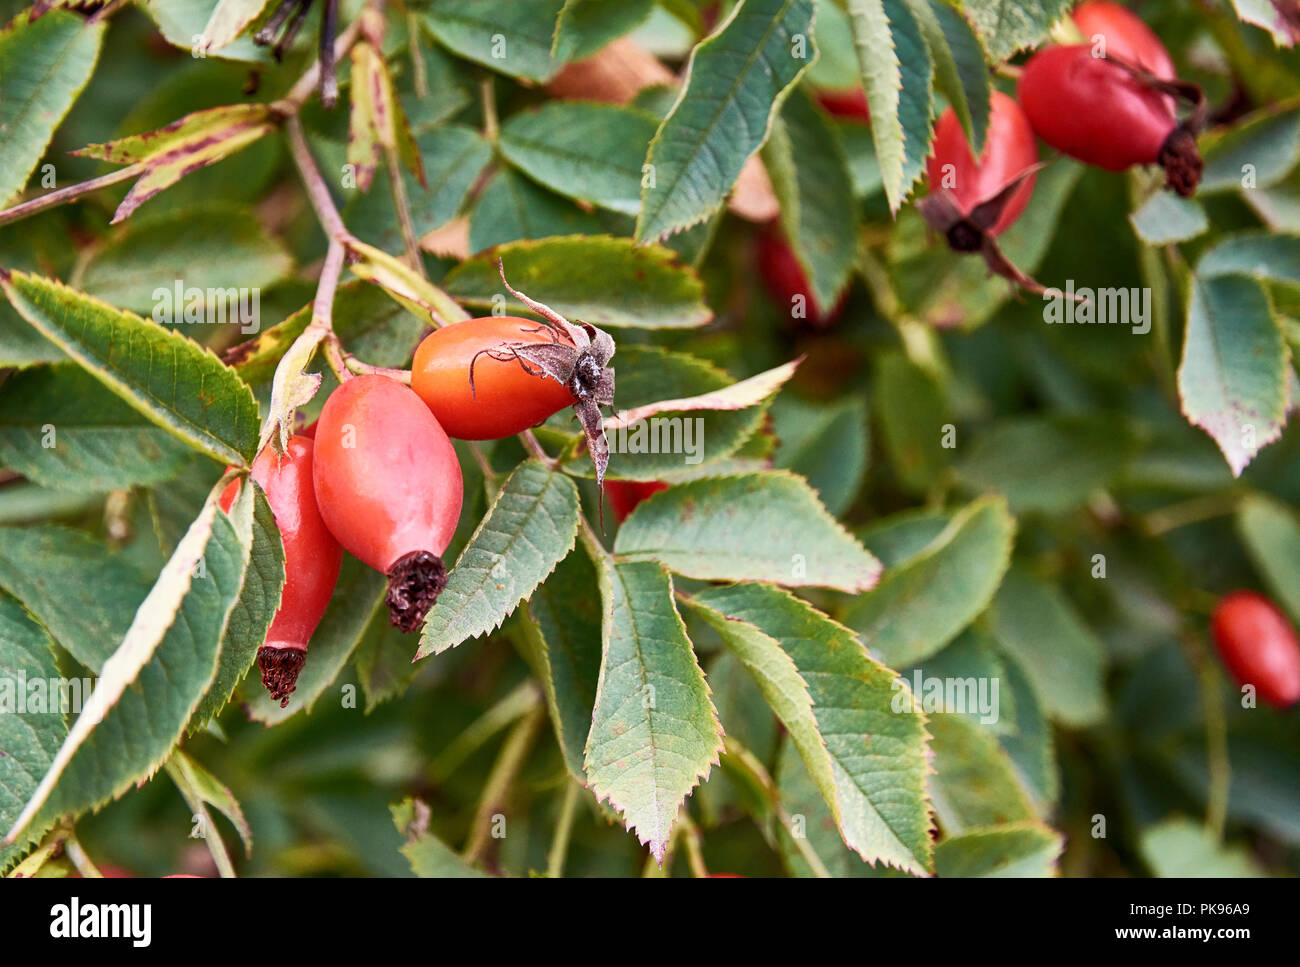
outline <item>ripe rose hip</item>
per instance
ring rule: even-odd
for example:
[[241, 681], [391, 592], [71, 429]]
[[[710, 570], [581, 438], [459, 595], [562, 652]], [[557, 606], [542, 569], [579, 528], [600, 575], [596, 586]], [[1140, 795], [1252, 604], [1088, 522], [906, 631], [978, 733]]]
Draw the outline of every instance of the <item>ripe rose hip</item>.
[[1036, 133], [1051, 146], [1085, 163], [1116, 172], [1137, 165], [1158, 164], [1165, 169], [1168, 186], [1184, 197], [1192, 195], [1203, 171], [1191, 125], [1179, 123], [1169, 91], [1150, 85], [1121, 65], [1094, 56], [1088, 45], [1048, 47], [1034, 55], [1025, 66], [1018, 83], [1018, 98]]
[[[341, 564], [342, 548], [326, 527], [317, 506], [312, 470], [314, 446], [312, 439], [299, 435], [291, 437], [283, 457], [267, 446], [252, 464], [251, 475], [264, 492], [283, 540], [285, 580], [280, 604], [257, 656], [263, 682], [273, 699], [286, 706], [305, 660], [308, 644], [324, 613], [335, 588]], [[225, 488], [219, 503], [228, 512], [238, 494], [242, 481], [236, 480]]]
[[450, 437], [469, 440], [501, 439], [537, 425], [551, 415], [576, 403], [568, 387], [519, 359], [489, 354], [499, 346], [510, 344], [553, 344], [559, 339], [572, 346], [563, 336], [534, 320], [505, 316], [473, 319], [439, 328], [424, 339], [416, 350], [412, 366], [412, 389], [424, 402]]
[[619, 522], [623, 522], [640, 503], [654, 494], [668, 489], [668, 484], [660, 481], [643, 482], [620, 480], [607, 480], [605, 486], [612, 508]]
[[464, 493], [459, 462], [448, 436], [423, 401], [409, 387], [383, 375], [360, 375], [347, 380], [329, 396], [317, 424], [313, 473], [316, 496], [324, 522], [345, 550], [389, 577], [386, 600], [393, 625], [408, 633], [418, 629], [446, 582], [446, 570], [441, 557], [455, 531]]
[[830, 328], [840, 319], [847, 296], [847, 291], [829, 308], [819, 305], [812, 292], [811, 285], [793, 250], [785, 239], [774, 231], [762, 231], [757, 238], [757, 260], [759, 273], [773, 301], [780, 310], [815, 328]]
[[[1019, 218], [1030, 201], [1035, 183], [1033, 171], [1038, 161], [1036, 139], [1028, 118], [1012, 98], [995, 90], [991, 100], [989, 125], [981, 156], [976, 160], [955, 111], [950, 107], [942, 114], [936, 126], [931, 156], [927, 159], [927, 175], [932, 193], [943, 188], [954, 202], [961, 219], [945, 230], [951, 246], [960, 251], [978, 250], [983, 235], [997, 237]], [[990, 226], [973, 224], [972, 214], [977, 207], [992, 200], [1023, 175], [1023, 179], [1001, 206]]]
[[1254, 591], [1236, 591], [1221, 599], [1212, 617], [1212, 633], [1223, 662], [1241, 685], [1252, 684], [1263, 700], [1278, 708], [1287, 708], [1300, 700], [1300, 641], [1292, 624], [1270, 600]]
[[1127, 8], [1109, 0], [1088, 0], [1078, 6], [1070, 16], [1089, 45], [1095, 44], [1097, 37], [1104, 38], [1104, 51], [1107, 57], [1117, 57], [1128, 63], [1141, 68], [1164, 80], [1174, 80], [1176, 76], [1174, 65], [1166, 48], [1147, 24]]
[[870, 112], [865, 90], [859, 87], [824, 89], [817, 92], [816, 97], [821, 106], [833, 116], [866, 124], [870, 123]]

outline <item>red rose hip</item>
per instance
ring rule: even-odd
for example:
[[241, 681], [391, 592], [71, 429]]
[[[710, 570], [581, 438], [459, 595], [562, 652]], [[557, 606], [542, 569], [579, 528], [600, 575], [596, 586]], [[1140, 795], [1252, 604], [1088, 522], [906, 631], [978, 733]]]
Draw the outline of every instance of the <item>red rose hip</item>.
[[[285, 580], [279, 607], [257, 656], [262, 681], [274, 700], [286, 706], [306, 657], [307, 646], [324, 613], [335, 588], [341, 564], [342, 548], [327, 528], [318, 509], [313, 480], [314, 441], [304, 436], [294, 435], [282, 456], [268, 446], [256, 457], [250, 474], [264, 492], [283, 540]], [[219, 501], [223, 510], [228, 512], [239, 492], [241, 481], [237, 480], [228, 485]]]
[[423, 401], [408, 387], [384, 375], [360, 375], [347, 380], [330, 395], [317, 422], [313, 479], [318, 505], [327, 527], [347, 551], [390, 578], [386, 599], [392, 623], [406, 633], [417, 630], [446, 582], [446, 571], [441, 556], [455, 531], [462, 503], [463, 483], [458, 459], [448, 436]]
[[1300, 640], [1293, 625], [1269, 599], [1255, 592], [1237, 591], [1223, 597], [1214, 611], [1212, 622], [1212, 634], [1224, 664], [1241, 685], [1254, 685], [1260, 697], [1274, 707], [1287, 708], [1300, 700]]
[[1108, 0], [1087, 0], [1075, 9], [1071, 17], [1089, 45], [1093, 45], [1102, 38], [1105, 56], [1119, 58], [1132, 65], [1143, 69], [1163, 80], [1175, 80], [1176, 74], [1172, 59], [1161, 41], [1146, 23], [1126, 7]]

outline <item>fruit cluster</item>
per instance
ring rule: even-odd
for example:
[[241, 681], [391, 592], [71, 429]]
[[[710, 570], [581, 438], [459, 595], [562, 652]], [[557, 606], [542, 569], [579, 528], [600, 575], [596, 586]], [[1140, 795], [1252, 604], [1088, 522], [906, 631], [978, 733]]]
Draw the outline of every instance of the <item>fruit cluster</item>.
[[[926, 170], [931, 194], [918, 204], [925, 219], [956, 251], [982, 253], [991, 270], [1032, 293], [1045, 290], [1004, 258], [994, 241], [1024, 213], [1032, 195], [1039, 162], [1036, 140], [1087, 164], [1115, 172], [1142, 165], [1159, 165], [1165, 170], [1167, 186], [1185, 198], [1195, 191], [1203, 170], [1195, 139], [1205, 122], [1203, 99], [1195, 85], [1178, 81], [1170, 55], [1154, 32], [1130, 10], [1109, 0], [1085, 0], [1070, 17], [1088, 43], [1048, 47], [1032, 55], [1021, 69], [1015, 98], [993, 91], [983, 152], [977, 159], [951, 106], [939, 117]], [[811, 326], [826, 327], [838, 320], [844, 298], [831, 307], [819, 306], [812, 297], [811, 286], [791, 247], [781, 236], [770, 233], [759, 238], [758, 267], [774, 301], [783, 308], [801, 296]], [[860, 89], [822, 91], [818, 100], [830, 114], [852, 121], [871, 121], [865, 93]], [[1179, 99], [1195, 105], [1185, 121], [1177, 116]]]
[[[415, 350], [409, 386], [393, 376], [367, 373], [346, 378], [329, 396], [316, 423], [290, 438], [282, 454], [266, 446], [251, 467], [251, 475], [265, 493], [283, 540], [286, 580], [280, 606], [257, 658], [263, 683], [274, 699], [286, 705], [304, 665], [308, 643], [324, 613], [337, 581], [344, 550], [388, 577], [386, 600], [392, 624], [407, 633], [417, 631], [448, 580], [442, 556], [456, 530], [463, 500], [463, 479], [452, 439], [491, 440], [518, 434], [570, 405], [583, 422], [599, 478], [603, 480], [606, 457], [598, 407], [613, 403], [612, 338], [593, 327], [572, 325], [546, 307], [519, 296], [548, 321], [506, 316], [473, 319], [435, 329]], [[222, 509], [229, 511], [241, 484], [235, 479], [221, 496]]]

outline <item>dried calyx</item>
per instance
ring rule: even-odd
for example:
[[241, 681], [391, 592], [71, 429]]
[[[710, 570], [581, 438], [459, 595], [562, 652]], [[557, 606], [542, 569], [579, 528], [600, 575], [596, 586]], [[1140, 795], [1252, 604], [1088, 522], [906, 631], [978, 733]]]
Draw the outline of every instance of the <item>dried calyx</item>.
[[[544, 319], [543, 325], [553, 338], [551, 342], [512, 342], [484, 350], [480, 354], [499, 361], [515, 360], [528, 372], [555, 380], [566, 386], [574, 400], [573, 410], [583, 428], [587, 444], [596, 472], [598, 486], [602, 485], [608, 464], [609, 450], [599, 406], [613, 406], [615, 379], [614, 370], [608, 365], [615, 352], [615, 342], [609, 334], [590, 324], [574, 324], [549, 307], [517, 291], [506, 281], [503, 263], [499, 260], [501, 280], [511, 295]], [[473, 389], [473, 368], [471, 364], [470, 383]]]
[[1028, 167], [1013, 178], [991, 198], [977, 205], [967, 213], [962, 212], [953, 193], [942, 187], [916, 203], [928, 226], [943, 234], [952, 250], [964, 253], [980, 253], [992, 273], [1007, 279], [1021, 289], [1036, 294], [1043, 294], [1047, 289], [1012, 263], [1000, 249], [991, 232], [1021, 185], [1045, 165], [1039, 164]]
[[[312, 5], [314, 0], [282, 0], [265, 24], [254, 37], [254, 43], [260, 46], [271, 46], [274, 57], [279, 61], [294, 42]], [[320, 70], [318, 88], [323, 106], [333, 109], [338, 100], [338, 84], [334, 57], [337, 28], [338, 0], [324, 0], [319, 39], [319, 52]]]
[[385, 602], [389, 610], [390, 623], [404, 633], [411, 633], [419, 629], [427, 612], [432, 608], [447, 582], [446, 567], [439, 556], [428, 551], [415, 551], [401, 557], [389, 568], [387, 575], [389, 579]]
[[261, 646], [258, 652], [258, 662], [263, 684], [270, 694], [272, 699], [279, 702], [281, 707], [286, 707], [291, 693], [296, 689], [296, 683], [300, 672], [305, 662], [306, 650]]
[[1166, 185], [1182, 197], [1190, 197], [1198, 186], [1204, 169], [1204, 164], [1196, 145], [1196, 138], [1206, 127], [1208, 120], [1208, 106], [1201, 88], [1196, 84], [1179, 80], [1166, 80], [1110, 54], [1107, 59], [1132, 75], [1140, 84], [1191, 105], [1190, 115], [1172, 130], [1161, 147], [1157, 160], [1166, 173]]

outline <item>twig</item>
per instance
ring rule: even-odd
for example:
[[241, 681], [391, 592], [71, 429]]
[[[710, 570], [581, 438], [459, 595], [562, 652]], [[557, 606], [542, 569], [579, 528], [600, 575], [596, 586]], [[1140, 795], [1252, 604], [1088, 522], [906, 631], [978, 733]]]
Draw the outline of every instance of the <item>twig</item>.
[[137, 163], [94, 179], [68, 186], [27, 201], [0, 212], [0, 226], [21, 219], [101, 189], [137, 177], [145, 171], [144, 163]]
[[577, 782], [571, 779], [567, 784], [560, 814], [548, 854], [547, 874], [551, 877], [562, 877], [566, 859], [574, 820], [576, 816], [580, 788]]
[[86, 853], [74, 835], [69, 835], [64, 844], [65, 854], [84, 878], [102, 878], [103, 875]]
[[424, 265], [410, 210], [409, 201], [396, 150], [387, 147], [385, 154], [390, 183], [398, 219], [406, 250], [408, 260], [415, 271], [424, 279], [428, 278]]
[[499, 124], [496, 106], [494, 83], [492, 77], [485, 77], [481, 83], [482, 106], [484, 127], [483, 134], [488, 141], [496, 141], [499, 133]]
[[[282, 100], [276, 103], [276, 110], [284, 116], [295, 115], [315, 90], [320, 78], [321, 65], [319, 58], [294, 85]], [[341, 61], [347, 54], [359, 36], [361, 25], [361, 18], [357, 17], [337, 39], [334, 46], [334, 61]]]
[[328, 236], [345, 244], [351, 241], [352, 237], [343, 222], [327, 186], [316, 165], [305, 139], [300, 121], [296, 115], [287, 118], [286, 131], [291, 154], [302, 178], [311, 204]]
[[709, 874], [703, 858], [701, 838], [699, 830], [683, 804], [679, 814], [678, 821], [681, 826], [686, 849], [688, 865], [694, 877], [699, 878], [707, 878]]

